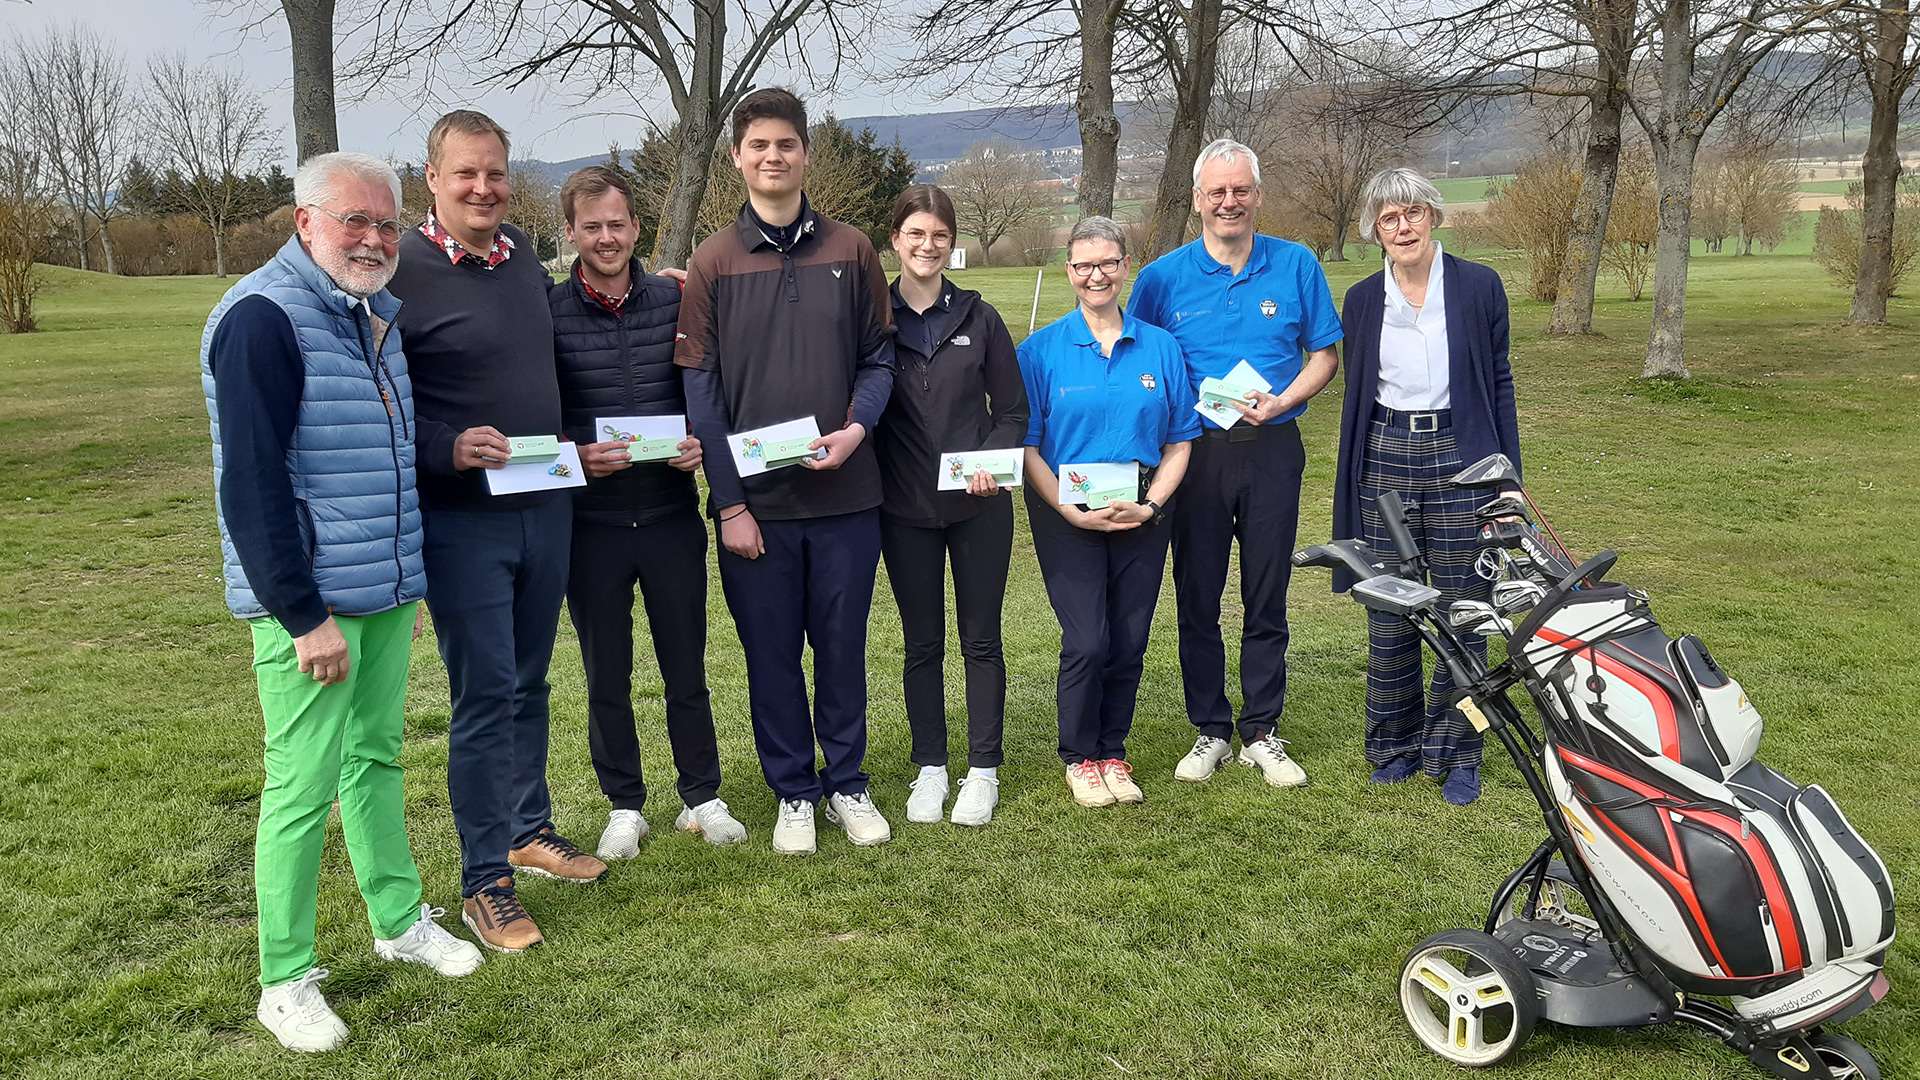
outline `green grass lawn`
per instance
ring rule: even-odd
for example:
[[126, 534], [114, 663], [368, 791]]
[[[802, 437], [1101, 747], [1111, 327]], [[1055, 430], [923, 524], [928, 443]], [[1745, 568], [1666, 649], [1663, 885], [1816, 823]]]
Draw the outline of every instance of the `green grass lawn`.
[[[11, 1077], [814, 1078], [1444, 1077], [1461, 1075], [1417, 1047], [1399, 1015], [1394, 982], [1406, 949], [1435, 930], [1479, 924], [1489, 892], [1544, 831], [1509, 762], [1489, 762], [1486, 796], [1466, 810], [1448, 807], [1429, 783], [1371, 790], [1361, 758], [1363, 616], [1313, 571], [1296, 576], [1290, 705], [1282, 727], [1313, 786], [1277, 793], [1235, 768], [1198, 787], [1170, 780], [1192, 737], [1181, 703], [1170, 588], [1163, 594], [1131, 748], [1149, 799], [1144, 807], [1087, 812], [1069, 804], [1053, 749], [1057, 633], [1022, 526], [1006, 613], [1010, 690], [1002, 809], [988, 829], [906, 825], [901, 812], [912, 768], [898, 690], [899, 626], [884, 583], [877, 593], [870, 638], [873, 790], [897, 829], [891, 845], [856, 850], [824, 826], [817, 858], [778, 858], [768, 848], [774, 806], [753, 758], [740, 651], [714, 588], [711, 669], [729, 801], [752, 832], [745, 847], [719, 851], [666, 829], [677, 809], [651, 661], [636, 676], [644, 748], [660, 795], [644, 854], [592, 888], [529, 880], [522, 893], [550, 944], [457, 981], [376, 960], [343, 848], [330, 844], [321, 885], [319, 951], [352, 1041], [318, 1061], [286, 1055], [257, 1024], [251, 850], [262, 768], [247, 634], [222, 607], [206, 427], [194, 358], [205, 315], [226, 284], [208, 279], [124, 280], [60, 271], [41, 302], [43, 334], [0, 339], [0, 810], [8, 869], [0, 927], [0, 1074]], [[1649, 309], [1604, 283], [1594, 338], [1546, 340], [1544, 305], [1515, 301], [1513, 361], [1530, 487], [1574, 550], [1619, 549], [1618, 578], [1647, 588], [1670, 630], [1700, 632], [1770, 721], [1762, 758], [1804, 782], [1823, 782], [1892, 867], [1906, 918], [1920, 884], [1915, 786], [1920, 690], [1911, 589], [1920, 587], [1920, 303], [1897, 299], [1890, 329], [1840, 327], [1849, 299], [1804, 258], [1696, 259], [1684, 384], [1638, 380]], [[1637, 1080], [1760, 1076], [1724, 1047], [1681, 1029], [1617, 1033], [1542, 1027], [1505, 1076]], [[417, 647], [404, 756], [410, 833], [433, 904], [458, 904], [458, 854], [445, 791], [446, 682], [430, 638]], [[587, 759], [581, 662], [569, 629], [555, 651], [551, 780], [561, 829], [590, 846], [606, 817]], [[1880, 1056], [1885, 1076], [1920, 1076], [1920, 950], [1910, 932], [1890, 952], [1891, 998], [1846, 1027]], [[1303, 542], [1328, 534], [1338, 385], [1308, 413]], [[992, 269], [961, 272], [1024, 333], [1034, 271]], [[1065, 280], [1047, 273], [1039, 320], [1068, 309]], [[1379, 264], [1370, 258], [1330, 268], [1336, 295]], [[950, 714], [960, 718], [957, 646], [949, 649]]]

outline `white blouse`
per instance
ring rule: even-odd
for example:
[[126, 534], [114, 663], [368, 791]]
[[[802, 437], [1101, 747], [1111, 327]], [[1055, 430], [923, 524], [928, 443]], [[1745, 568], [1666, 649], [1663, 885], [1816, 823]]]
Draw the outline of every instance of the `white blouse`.
[[1423, 305], [1418, 311], [1405, 298], [1395, 278], [1391, 259], [1386, 259], [1385, 302], [1379, 350], [1380, 372], [1375, 402], [1395, 410], [1421, 412], [1450, 408], [1449, 355], [1446, 323], [1442, 253], [1436, 240]]

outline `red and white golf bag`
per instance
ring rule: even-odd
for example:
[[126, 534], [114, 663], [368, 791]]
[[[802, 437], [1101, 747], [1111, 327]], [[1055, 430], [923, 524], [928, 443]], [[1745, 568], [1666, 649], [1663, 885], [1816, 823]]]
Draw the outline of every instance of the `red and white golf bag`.
[[1538, 606], [1513, 635], [1510, 653], [1526, 675], [1546, 723], [1545, 776], [1591, 874], [1634, 938], [1655, 956], [1675, 985], [1690, 992], [1730, 996], [1739, 1015], [1783, 1029], [1837, 1021], [1871, 1000], [1862, 994], [1878, 980], [1894, 930], [1893, 894], [1887, 868], [1820, 786], [1801, 786], [1753, 759], [1764, 725], [1737, 682], [1723, 674], [1696, 636], [1670, 638], [1652, 617], [1643, 593], [1604, 584]]

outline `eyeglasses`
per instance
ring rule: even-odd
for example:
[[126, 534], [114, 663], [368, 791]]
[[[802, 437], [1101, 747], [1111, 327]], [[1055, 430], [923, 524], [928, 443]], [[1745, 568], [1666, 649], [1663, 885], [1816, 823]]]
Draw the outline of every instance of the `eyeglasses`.
[[1067, 269], [1076, 276], [1084, 278], [1089, 277], [1097, 271], [1104, 276], [1112, 277], [1116, 274], [1124, 259], [1111, 259], [1098, 262], [1084, 263], [1066, 263]]
[[953, 234], [945, 231], [939, 231], [930, 233], [915, 229], [902, 231], [898, 236], [910, 246], [918, 246], [925, 243], [930, 243], [938, 247], [947, 247], [953, 245]]
[[387, 243], [397, 243], [405, 226], [397, 219], [376, 220], [366, 214], [357, 212], [345, 215], [339, 214], [318, 205], [308, 204], [308, 208], [320, 211], [339, 222], [354, 237], [364, 236], [369, 229], [376, 229], [380, 239]]
[[1215, 206], [1221, 205], [1230, 194], [1236, 203], [1246, 203], [1250, 201], [1254, 193], [1254, 189], [1241, 187], [1233, 187], [1210, 190], [1201, 193], [1202, 198], [1209, 204]]
[[1394, 232], [1403, 222], [1409, 225], [1417, 225], [1424, 221], [1430, 209], [1423, 205], [1415, 204], [1407, 207], [1404, 211], [1384, 214], [1377, 218], [1376, 225], [1381, 232]]

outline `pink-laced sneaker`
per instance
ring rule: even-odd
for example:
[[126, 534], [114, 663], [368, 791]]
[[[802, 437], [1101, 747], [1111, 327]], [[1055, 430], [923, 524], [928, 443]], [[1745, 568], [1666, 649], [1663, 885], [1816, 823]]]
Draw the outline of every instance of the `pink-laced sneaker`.
[[1125, 804], [1139, 804], [1145, 801], [1144, 793], [1132, 778], [1132, 768], [1126, 761], [1118, 759], [1108, 759], [1097, 763], [1105, 786], [1112, 794], [1117, 802]]

